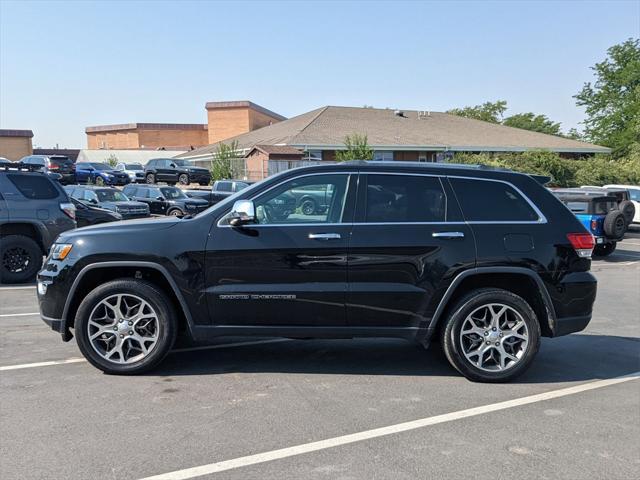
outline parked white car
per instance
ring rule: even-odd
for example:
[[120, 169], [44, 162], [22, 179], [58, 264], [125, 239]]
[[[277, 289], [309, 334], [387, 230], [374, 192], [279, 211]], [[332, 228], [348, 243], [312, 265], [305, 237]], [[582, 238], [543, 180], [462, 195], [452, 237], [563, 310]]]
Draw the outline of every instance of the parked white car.
[[613, 184], [605, 185], [604, 184], [604, 188], [619, 188], [628, 190], [630, 194], [630, 199], [635, 207], [635, 213], [632, 224], [633, 222], [634, 226], [640, 226], [640, 186], [636, 185], [628, 185]]
[[121, 162], [116, 165], [115, 169], [125, 173], [129, 176], [131, 183], [145, 183], [144, 172], [144, 168], [142, 164], [138, 163], [123, 163]]

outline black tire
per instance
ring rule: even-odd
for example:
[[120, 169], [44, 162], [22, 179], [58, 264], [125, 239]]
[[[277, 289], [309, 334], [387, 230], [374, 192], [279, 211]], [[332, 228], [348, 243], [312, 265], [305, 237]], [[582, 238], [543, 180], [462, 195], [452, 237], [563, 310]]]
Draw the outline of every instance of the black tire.
[[609, 242], [611, 243], [600, 244], [595, 246], [593, 252], [594, 256], [603, 257], [607, 256], [611, 254], [615, 251], [618, 242]]
[[308, 199], [303, 199], [303, 200], [300, 204], [300, 209], [303, 215], [312, 215], [316, 213], [317, 207], [316, 203], [313, 199], [307, 198]]
[[199, 182], [199, 185], [202, 186], [207, 186], [210, 184], [207, 182]]
[[170, 216], [179, 216], [177, 217], [183, 216], [185, 215], [183, 211], [181, 209], [177, 208], [174, 208], [167, 211], [167, 215]]
[[620, 240], [623, 238], [627, 228], [627, 222], [623, 213], [619, 210], [611, 210], [605, 217], [603, 224], [603, 229], [607, 237], [611, 238], [615, 240]]
[[[75, 316], [75, 337], [80, 350], [86, 359], [97, 368], [108, 374], [125, 375], [139, 374], [153, 369], [162, 361], [172, 348], [177, 335], [177, 318], [175, 310], [167, 295], [154, 284], [142, 280], [128, 279], [118, 279], [106, 283], [92, 290], [81, 303]], [[132, 294], [144, 299], [157, 313], [158, 321], [161, 327], [159, 337], [154, 347], [147, 356], [136, 362], [125, 364], [119, 364], [106, 359], [96, 352], [88, 337], [88, 322], [93, 309], [103, 300], [115, 294]]]
[[178, 182], [182, 185], [189, 185], [190, 181], [189, 176], [188, 174], [180, 174], [178, 178]]
[[34, 280], [38, 272], [42, 266], [43, 257], [43, 253], [37, 242], [31, 238], [23, 235], [11, 235], [0, 238], [0, 283], [22, 283]]
[[[469, 293], [457, 302], [451, 311], [452, 312], [441, 330], [441, 345], [448, 360], [452, 366], [468, 379], [477, 382], [497, 383], [511, 381], [526, 371], [530, 366], [539, 348], [540, 342], [540, 326], [536, 314], [525, 300], [513, 293], [502, 289], [487, 288], [475, 290]], [[475, 310], [486, 304], [498, 303], [509, 307], [517, 312], [525, 322], [528, 332], [528, 343], [517, 363], [502, 371], [489, 371], [479, 368], [470, 360], [466, 358], [463, 352], [460, 337], [460, 331], [467, 317]]]
[[166, 181], [167, 185], [171, 186], [175, 186], [176, 184], [176, 182], [167, 182]]
[[627, 225], [631, 224], [635, 215], [636, 209], [635, 211], [635, 206], [632, 202], [628, 200], [624, 200], [618, 205], [618, 209], [622, 212], [625, 218]]
[[155, 184], [155, 175], [152, 173], [147, 173], [145, 177], [147, 185], [148, 184]]

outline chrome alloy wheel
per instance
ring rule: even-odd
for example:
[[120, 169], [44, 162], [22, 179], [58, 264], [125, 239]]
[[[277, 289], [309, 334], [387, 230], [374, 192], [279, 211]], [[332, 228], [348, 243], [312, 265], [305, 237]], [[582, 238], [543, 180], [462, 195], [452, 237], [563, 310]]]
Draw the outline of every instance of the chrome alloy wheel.
[[523, 318], [516, 310], [509, 306], [497, 303], [491, 303], [477, 308], [467, 316], [462, 325], [459, 336], [462, 353], [471, 364], [484, 371], [491, 372], [498, 372], [506, 370], [518, 364], [526, 351], [529, 340], [529, 333], [528, 328]]
[[94, 308], [89, 316], [87, 334], [92, 347], [101, 357], [110, 362], [121, 364], [128, 364], [136, 362], [147, 356], [155, 347], [159, 337], [161, 327], [156, 313], [149, 303], [136, 295], [126, 294], [116, 294], [103, 299]]

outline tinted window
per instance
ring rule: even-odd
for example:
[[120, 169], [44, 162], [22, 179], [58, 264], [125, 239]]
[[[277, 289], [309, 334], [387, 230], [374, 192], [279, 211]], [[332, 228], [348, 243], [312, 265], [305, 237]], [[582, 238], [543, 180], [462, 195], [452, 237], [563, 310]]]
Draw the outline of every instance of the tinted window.
[[232, 190], [232, 186], [231, 182], [225, 182], [219, 181], [216, 187], [217, 192], [218, 191], [227, 192], [231, 192]]
[[103, 190], [96, 190], [95, 192], [97, 195], [100, 202], [126, 201], [130, 200], [122, 193], [118, 190], [114, 189], [107, 189]]
[[71, 159], [67, 157], [51, 157], [49, 162], [53, 165], [61, 166], [64, 165], [69, 165], [73, 163]]
[[256, 209], [256, 215], [260, 224], [293, 224], [316, 223], [341, 223], [346, 196], [348, 175], [326, 174], [328, 175], [316, 175], [293, 179], [282, 184], [263, 194], [254, 201]]
[[382, 222], [386, 223], [407, 222], [440, 222], [445, 221], [446, 209], [446, 197], [443, 191], [439, 178], [435, 177], [400, 175], [368, 175], [368, 185], [366, 195], [366, 203], [365, 222], [374, 223]]
[[467, 221], [537, 221], [539, 218], [537, 214], [524, 198], [512, 187], [502, 182], [477, 180], [472, 180], [452, 178], [450, 179]]
[[187, 197], [180, 189], [173, 187], [162, 187], [164, 188], [160, 188], [163, 197], [170, 200], [187, 198]]
[[46, 177], [39, 175], [18, 175], [8, 174], [7, 177], [26, 198], [33, 199], [50, 199], [57, 198], [60, 194], [53, 183]]
[[136, 187], [132, 186], [127, 186], [123, 188], [123, 193], [128, 196], [132, 196], [136, 195]]
[[629, 189], [630, 195], [631, 200], [638, 202], [640, 202], [640, 190], [636, 189]]
[[89, 190], [84, 190], [84, 192], [82, 192], [82, 197], [79, 196], [77, 197], [88, 201], [93, 201], [97, 204], [98, 199], [96, 194], [93, 191]]

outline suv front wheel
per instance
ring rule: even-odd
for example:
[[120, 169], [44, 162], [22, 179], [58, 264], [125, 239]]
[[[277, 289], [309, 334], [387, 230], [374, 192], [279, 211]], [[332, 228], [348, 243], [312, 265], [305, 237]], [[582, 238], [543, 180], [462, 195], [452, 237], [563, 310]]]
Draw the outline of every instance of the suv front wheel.
[[518, 295], [502, 289], [478, 289], [469, 293], [455, 304], [450, 317], [442, 330], [441, 342], [447, 359], [459, 372], [472, 381], [487, 382], [507, 382], [522, 374], [530, 365], [539, 349], [540, 339], [540, 327], [536, 315], [527, 302]]
[[142, 280], [118, 279], [104, 284], [91, 291], [78, 308], [75, 326], [77, 343], [85, 358], [96, 367], [108, 374], [138, 374], [152, 369], [162, 361], [172, 347], [177, 333], [177, 319], [175, 311], [167, 296], [153, 284]]

